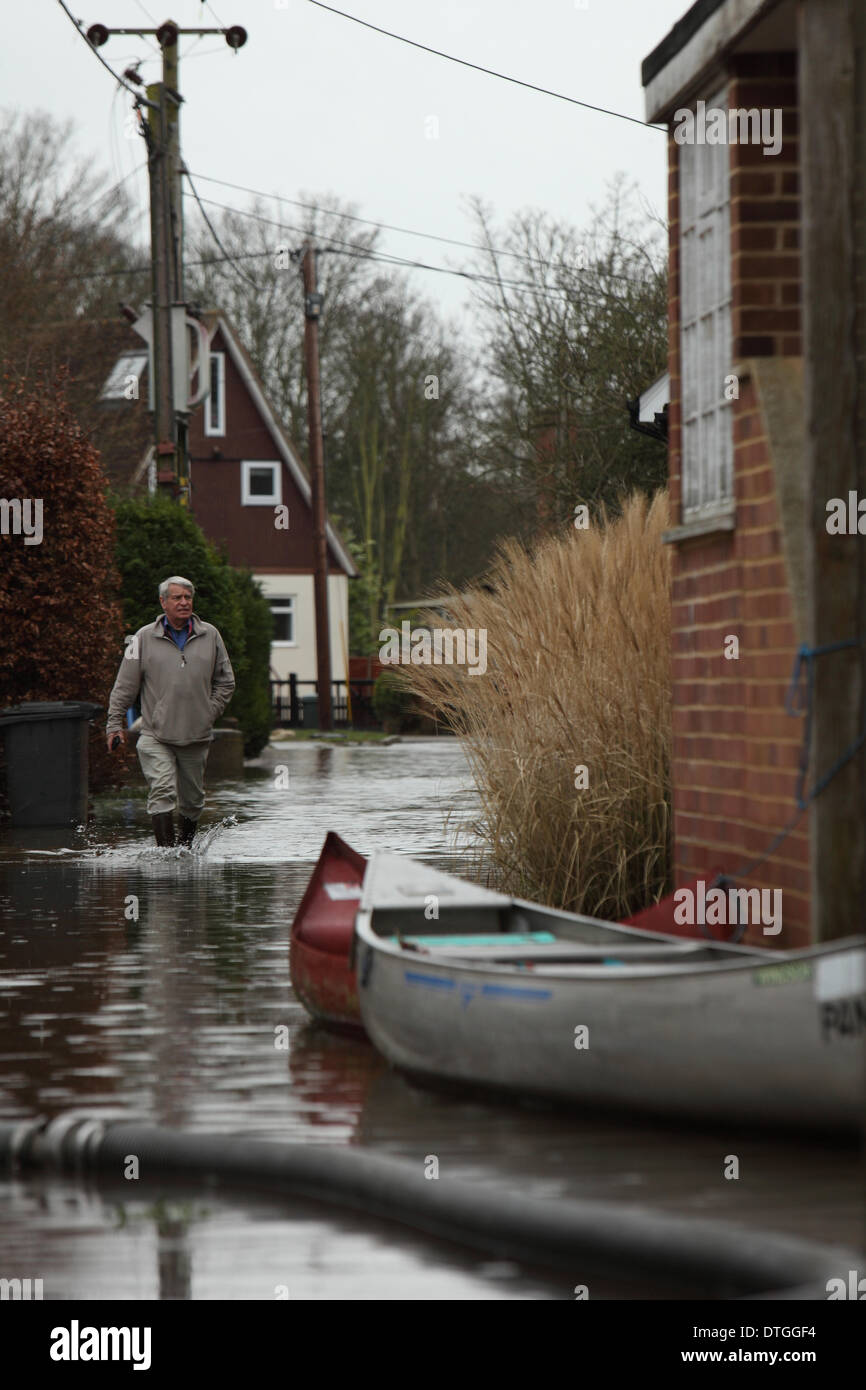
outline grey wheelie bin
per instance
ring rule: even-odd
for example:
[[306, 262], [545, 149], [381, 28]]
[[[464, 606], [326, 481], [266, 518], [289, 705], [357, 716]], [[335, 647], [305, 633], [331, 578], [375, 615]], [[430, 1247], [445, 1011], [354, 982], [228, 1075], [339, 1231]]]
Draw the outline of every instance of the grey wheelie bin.
[[5, 762], [5, 788], [13, 827], [54, 826], [82, 823], [86, 819], [88, 791], [88, 750], [89, 722], [103, 711], [101, 706], [86, 702], [63, 701], [59, 702], [30, 702], [0, 710], [0, 732]]

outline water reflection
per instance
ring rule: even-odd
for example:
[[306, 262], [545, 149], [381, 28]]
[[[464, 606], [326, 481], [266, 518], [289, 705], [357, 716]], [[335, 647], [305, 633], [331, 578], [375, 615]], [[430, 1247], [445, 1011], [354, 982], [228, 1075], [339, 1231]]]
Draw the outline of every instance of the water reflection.
[[98, 1190], [59, 1180], [0, 1183], [4, 1270], [34, 1271], [44, 1282], [44, 1300], [146, 1299], [317, 1300], [544, 1299], [573, 1297], [569, 1280], [549, 1273], [523, 1270], [516, 1264], [456, 1248], [385, 1223], [269, 1197], [239, 1197], [232, 1192], [207, 1195], [182, 1184], [137, 1183], [133, 1195], [129, 1185], [102, 1183]]
[[[443, 1172], [542, 1196], [594, 1196], [720, 1217], [851, 1245], [860, 1240], [861, 1172], [854, 1152], [724, 1133], [700, 1135], [616, 1119], [518, 1108], [419, 1090], [391, 1072], [367, 1043], [313, 1028], [290, 991], [287, 930], [327, 829], [335, 829], [363, 853], [385, 847], [466, 871], [445, 820], [471, 819], [477, 808], [462, 753], [452, 741], [380, 747], [272, 746], [242, 781], [209, 789], [204, 831], [192, 855], [153, 847], [142, 792], [101, 798], [87, 832], [7, 832], [0, 840], [0, 1118], [74, 1111], [136, 1118], [191, 1131], [227, 1131], [320, 1143], [368, 1145], [418, 1162], [435, 1152]], [[93, 1289], [87, 1297], [273, 1297], [275, 1284], [317, 1290], [306, 1297], [552, 1297], [550, 1283], [489, 1272], [484, 1263], [450, 1253], [430, 1265], [418, 1238], [280, 1204], [258, 1207], [223, 1198], [211, 1217], [126, 1184], [113, 1198], [91, 1193], [85, 1213], [71, 1219], [75, 1187], [1, 1184], [5, 1247], [23, 1251], [29, 1238], [56, 1287]], [[724, 1154], [740, 1154], [741, 1181], [722, 1181]], [[277, 767], [289, 768], [288, 787], [277, 786]], [[377, 1289], [363, 1282], [375, 1266]]]

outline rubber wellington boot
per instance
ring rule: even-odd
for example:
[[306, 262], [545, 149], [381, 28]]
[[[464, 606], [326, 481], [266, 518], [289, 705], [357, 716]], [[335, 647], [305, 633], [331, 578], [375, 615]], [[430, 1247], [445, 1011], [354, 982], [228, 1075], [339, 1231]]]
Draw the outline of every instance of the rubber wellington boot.
[[172, 812], [156, 814], [151, 817], [156, 844], [161, 847], [171, 846], [175, 845], [175, 830]]
[[181, 845], [191, 845], [197, 828], [197, 822], [189, 819], [183, 816], [179, 816], [179, 828], [178, 843]]

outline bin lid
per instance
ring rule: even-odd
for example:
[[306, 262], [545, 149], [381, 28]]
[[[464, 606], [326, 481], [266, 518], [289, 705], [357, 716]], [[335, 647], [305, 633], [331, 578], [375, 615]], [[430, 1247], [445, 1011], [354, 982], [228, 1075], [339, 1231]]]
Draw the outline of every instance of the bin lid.
[[102, 712], [103, 706], [89, 702], [73, 701], [58, 701], [54, 702], [27, 702], [0, 710], [0, 726], [39, 721], [72, 719], [83, 720], [91, 720]]

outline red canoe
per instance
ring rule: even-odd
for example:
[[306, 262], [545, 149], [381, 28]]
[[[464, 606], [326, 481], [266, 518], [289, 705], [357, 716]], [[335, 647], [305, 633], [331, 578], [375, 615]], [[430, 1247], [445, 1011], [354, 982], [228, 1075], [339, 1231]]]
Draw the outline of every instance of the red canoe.
[[316, 866], [302, 898], [292, 925], [290, 939], [290, 968], [292, 983], [300, 1002], [315, 1019], [345, 1027], [362, 1028], [355, 978], [349, 962], [354, 925], [367, 860], [333, 832], [328, 832]]
[[[331, 1024], [363, 1031], [354, 972], [350, 964], [350, 949], [367, 860], [333, 832], [328, 832], [320, 856], [292, 923], [290, 942], [290, 967], [292, 983], [300, 1002], [314, 1018]], [[675, 901], [673, 893], [655, 905], [623, 920], [623, 925], [685, 937], [700, 937], [707, 929], [674, 922]], [[716, 869], [703, 876], [707, 885], [715, 879]], [[695, 892], [698, 879], [688, 885]]]

